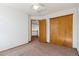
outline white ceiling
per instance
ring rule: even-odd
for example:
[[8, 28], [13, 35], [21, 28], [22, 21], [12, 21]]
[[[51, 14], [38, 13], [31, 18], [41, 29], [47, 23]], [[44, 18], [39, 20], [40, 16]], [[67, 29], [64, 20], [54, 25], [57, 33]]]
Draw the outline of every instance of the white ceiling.
[[41, 3], [43, 4], [45, 8], [39, 12], [38, 12], [34, 10], [33, 11], [32, 5], [34, 4], [30, 3], [7, 3], [1, 4], [0, 2], [0, 6], [5, 6], [9, 7], [14, 8], [20, 11], [30, 15], [35, 15], [33, 16], [38, 15], [36, 16], [40, 15], [44, 15], [50, 13], [56, 12], [64, 9], [74, 8], [77, 7], [78, 4], [76, 3]]

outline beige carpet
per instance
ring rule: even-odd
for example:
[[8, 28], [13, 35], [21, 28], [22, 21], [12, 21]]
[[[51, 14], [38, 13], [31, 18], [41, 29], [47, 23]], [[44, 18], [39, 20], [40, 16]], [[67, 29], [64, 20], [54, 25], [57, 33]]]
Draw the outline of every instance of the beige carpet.
[[60, 47], [55, 45], [53, 45], [46, 43], [41, 43], [38, 41], [39, 40], [34, 38], [34, 40], [31, 40], [33, 41], [28, 44], [23, 45], [15, 48], [11, 49], [1, 52], [0, 53], [1, 56], [77, 56], [78, 55], [76, 50], [74, 49], [64, 47]]

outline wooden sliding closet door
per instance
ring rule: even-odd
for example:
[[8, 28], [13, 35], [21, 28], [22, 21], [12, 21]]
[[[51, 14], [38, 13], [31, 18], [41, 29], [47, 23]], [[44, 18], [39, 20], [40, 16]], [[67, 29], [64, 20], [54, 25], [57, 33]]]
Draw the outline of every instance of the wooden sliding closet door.
[[73, 18], [72, 20], [73, 16], [72, 14], [64, 16], [63, 16], [52, 18], [50, 20], [50, 43], [60, 45], [61, 46], [72, 47], [72, 24]]
[[42, 42], [46, 42], [46, 20], [39, 20], [39, 41]]
[[72, 47], [72, 43], [73, 37], [72, 39], [73, 35], [72, 37], [73, 31], [73, 26], [72, 28], [73, 22], [73, 14], [65, 16], [65, 22], [66, 26], [65, 24], [66, 30], [66, 38], [64, 42], [64, 46], [69, 47], [73, 48]]
[[59, 22], [57, 18], [53, 18], [53, 21], [51, 18], [50, 23], [50, 40], [51, 38], [50, 43], [57, 44], [58, 44], [57, 41], [58, 43], [59, 37], [59, 28], [58, 30], [59, 26]]
[[59, 40], [58, 45], [62, 45], [60, 46], [64, 45], [64, 41], [66, 38], [66, 32], [65, 21], [65, 17], [59, 17], [58, 19], [59, 23], [59, 27], [58, 30], [59, 28], [58, 34], [59, 32]]

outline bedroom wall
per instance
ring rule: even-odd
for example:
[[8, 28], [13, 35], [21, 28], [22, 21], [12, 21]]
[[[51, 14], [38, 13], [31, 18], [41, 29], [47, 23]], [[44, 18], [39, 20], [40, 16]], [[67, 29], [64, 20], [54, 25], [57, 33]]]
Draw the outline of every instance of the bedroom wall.
[[0, 51], [1, 51], [11, 48], [18, 46], [23, 44], [28, 43], [28, 16], [25, 14], [21, 12], [14, 9], [12, 9], [8, 7], [1, 7], [0, 5]]
[[79, 53], [79, 7], [78, 9], [78, 47], [77, 45], [78, 48], [77, 49]]

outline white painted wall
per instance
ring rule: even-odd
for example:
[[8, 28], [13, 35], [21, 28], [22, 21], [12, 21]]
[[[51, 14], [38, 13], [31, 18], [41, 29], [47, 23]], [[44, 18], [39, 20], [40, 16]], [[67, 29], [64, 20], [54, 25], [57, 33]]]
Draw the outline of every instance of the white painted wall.
[[28, 43], [28, 16], [24, 14], [23, 13], [13, 9], [6, 7], [1, 7], [0, 5], [0, 51], [15, 47], [23, 44]]
[[[77, 26], [77, 20], [78, 22], [77, 17], [77, 9], [75, 7], [74, 9], [70, 9], [62, 10], [58, 12], [53, 13], [43, 16], [35, 16], [37, 17], [33, 16], [33, 18], [38, 19], [43, 19], [41, 18], [46, 19], [47, 19], [46, 22], [47, 20], [47, 24], [48, 24], [46, 29], [47, 33], [47, 42], [51, 41], [50, 40], [50, 25], [49, 27], [50, 23], [50, 18], [55, 17], [66, 15], [74, 13], [73, 14], [73, 48], [77, 48], [77, 38], [78, 40], [77, 35], [77, 31], [78, 33]], [[48, 28], [49, 28], [49, 29], [48, 30]]]
[[49, 18], [46, 18], [46, 39], [49, 44], [50, 41], [50, 22]]
[[79, 54], [79, 7], [78, 9], [78, 44], [77, 49]]

